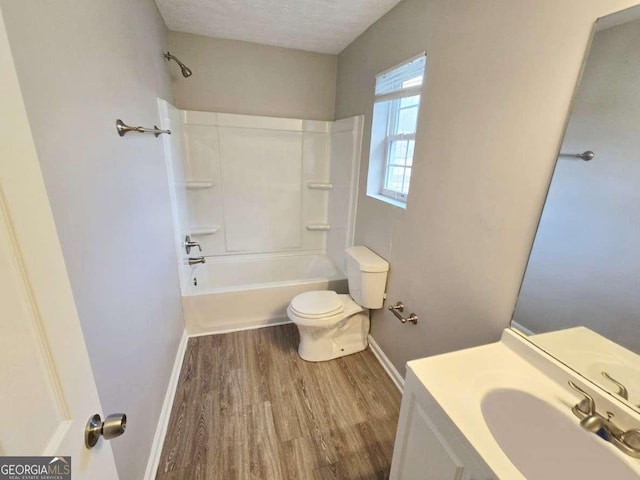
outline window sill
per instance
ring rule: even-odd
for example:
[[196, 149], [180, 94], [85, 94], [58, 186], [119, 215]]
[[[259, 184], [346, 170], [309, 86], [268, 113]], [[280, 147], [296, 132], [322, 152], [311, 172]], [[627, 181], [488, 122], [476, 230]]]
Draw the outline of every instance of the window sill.
[[401, 201], [393, 199], [389, 197], [379, 194], [377, 194], [367, 193], [367, 196], [375, 199], [392, 205], [399, 208], [406, 209], [406, 202]]

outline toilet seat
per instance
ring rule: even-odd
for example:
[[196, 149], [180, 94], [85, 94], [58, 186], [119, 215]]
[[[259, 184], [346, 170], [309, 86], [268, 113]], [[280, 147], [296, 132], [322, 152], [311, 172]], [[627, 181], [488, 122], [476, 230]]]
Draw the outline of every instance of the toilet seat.
[[309, 319], [317, 319], [336, 316], [344, 311], [344, 303], [335, 291], [323, 290], [325, 291], [312, 291], [303, 293], [296, 296], [291, 302], [289, 308], [297, 317]]
[[[359, 312], [364, 311], [364, 308], [359, 305], [347, 294], [338, 294], [333, 291], [311, 291], [296, 296], [291, 302], [287, 308], [287, 315], [290, 320], [299, 325], [319, 327], [330, 327], [347, 318]], [[316, 312], [324, 308], [328, 309], [331, 308], [332, 312], [322, 314], [305, 312], [300, 312], [294, 308], [294, 305], [303, 310], [314, 310], [314, 306]], [[303, 301], [299, 301], [301, 296]]]

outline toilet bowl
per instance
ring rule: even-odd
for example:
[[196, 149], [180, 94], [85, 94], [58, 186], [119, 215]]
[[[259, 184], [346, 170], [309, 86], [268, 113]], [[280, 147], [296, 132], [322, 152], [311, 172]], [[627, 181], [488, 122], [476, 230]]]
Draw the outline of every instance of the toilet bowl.
[[316, 362], [329, 360], [359, 352], [367, 348], [370, 322], [368, 308], [381, 308], [383, 301], [388, 267], [388, 263], [365, 247], [351, 247], [346, 250], [348, 279], [350, 295], [346, 295], [327, 290], [306, 292], [296, 296], [290, 303], [287, 309], [288, 318], [297, 326], [300, 335], [299, 354], [304, 360]]
[[297, 325], [300, 335], [300, 341], [298, 352], [301, 358], [308, 361], [324, 361], [355, 353], [366, 349], [368, 345], [367, 340], [369, 329], [369, 311], [353, 301], [349, 295], [340, 295], [333, 291], [310, 291], [299, 295], [293, 299], [287, 310], [287, 314], [290, 320]]

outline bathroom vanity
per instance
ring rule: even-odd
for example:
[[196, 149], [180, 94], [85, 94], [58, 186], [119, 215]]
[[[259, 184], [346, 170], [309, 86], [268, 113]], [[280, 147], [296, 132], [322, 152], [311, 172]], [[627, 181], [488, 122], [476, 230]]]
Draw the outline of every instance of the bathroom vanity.
[[640, 459], [625, 454], [611, 443], [580, 427], [580, 419], [571, 411], [585, 396], [568, 386], [570, 380], [593, 397], [597, 412], [604, 415], [613, 414], [611, 422], [625, 431], [640, 427], [640, 415], [605, 392], [593, 387], [578, 375], [508, 328], [498, 343], [409, 362], [391, 470], [391, 478], [397, 480], [477, 480], [500, 479], [510, 480], [597, 479], [640, 480]]

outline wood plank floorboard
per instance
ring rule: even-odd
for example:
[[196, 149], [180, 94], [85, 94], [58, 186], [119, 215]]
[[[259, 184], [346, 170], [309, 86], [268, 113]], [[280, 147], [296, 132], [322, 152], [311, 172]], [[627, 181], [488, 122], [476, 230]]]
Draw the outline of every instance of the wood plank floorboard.
[[156, 480], [368, 480], [388, 478], [401, 397], [398, 391], [370, 350], [327, 362], [314, 363], [302, 361], [297, 354], [298, 333], [294, 324], [267, 328], [190, 338], [180, 374]]

